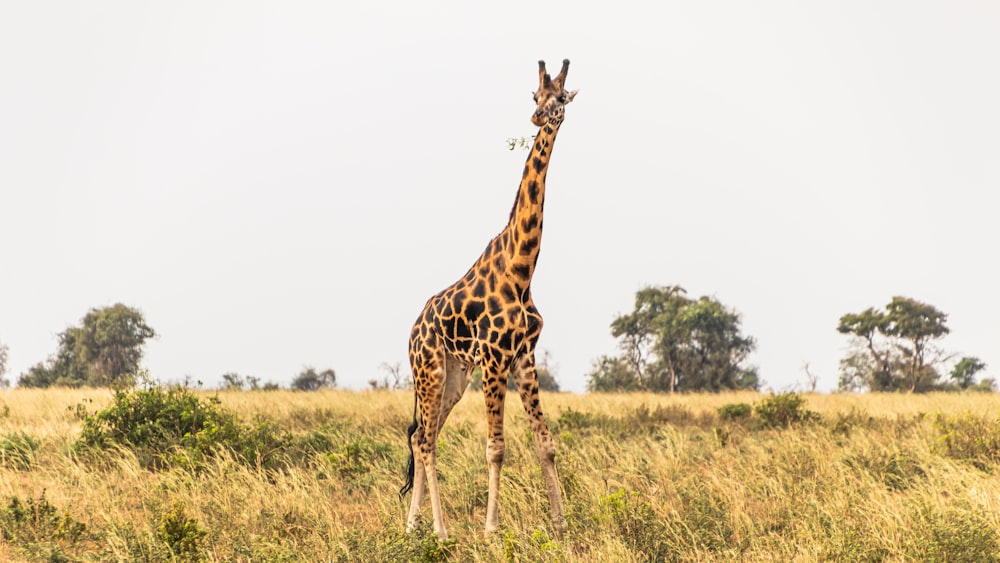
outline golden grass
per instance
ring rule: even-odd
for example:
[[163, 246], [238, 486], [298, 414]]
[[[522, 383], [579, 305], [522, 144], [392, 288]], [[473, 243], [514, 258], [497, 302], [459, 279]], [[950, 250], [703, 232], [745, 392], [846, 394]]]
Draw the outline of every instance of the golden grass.
[[[1000, 557], [1000, 483], [993, 473], [1000, 462], [1000, 431], [990, 424], [1000, 416], [1000, 394], [860, 395], [802, 395], [820, 421], [766, 429], [756, 421], [721, 421], [716, 409], [730, 403], [759, 404], [765, 397], [755, 393], [668, 396], [647, 394], [604, 395], [544, 394], [542, 401], [558, 444], [558, 458], [570, 529], [564, 537], [551, 537], [543, 484], [526, 418], [515, 396], [507, 407], [507, 449], [501, 491], [501, 532], [483, 535], [486, 497], [484, 402], [474, 391], [456, 407], [439, 441], [439, 463], [444, 511], [453, 543], [439, 545], [425, 528], [413, 534], [402, 533], [407, 504], [397, 496], [406, 462], [405, 432], [413, 413], [410, 392], [205, 392], [248, 421], [263, 415], [297, 438], [320, 433], [331, 442], [326, 449], [272, 472], [249, 466], [230, 455], [219, 455], [200, 468], [145, 469], [129, 449], [116, 450], [97, 462], [72, 450], [81, 428], [77, 404], [92, 413], [112, 401], [112, 393], [100, 390], [16, 390], [0, 393], [0, 446], [25, 435], [37, 444], [24, 467], [5, 454], [0, 464], [1, 560], [133, 561], [138, 560], [276, 561], [438, 560], [446, 555], [456, 561], [794, 561], [917, 560], [990, 561]], [[39, 525], [13, 520], [10, 505], [13, 499], [47, 503], [63, 521], [83, 523], [87, 531], [74, 537], [34, 537]], [[175, 507], [202, 533], [192, 551], [172, 554], [162, 531]], [[955, 420], [973, 416], [964, 433], [977, 433], [962, 449], [944, 449], [944, 432], [933, 422], [938, 413]]]

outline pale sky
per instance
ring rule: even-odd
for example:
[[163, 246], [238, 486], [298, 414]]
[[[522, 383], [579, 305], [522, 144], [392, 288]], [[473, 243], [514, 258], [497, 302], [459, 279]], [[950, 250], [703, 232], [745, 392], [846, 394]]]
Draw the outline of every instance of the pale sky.
[[580, 90], [556, 141], [548, 176], [545, 228], [532, 294], [546, 322], [539, 346], [550, 351], [563, 389], [582, 392], [592, 360], [617, 351], [608, 324], [631, 309], [635, 291], [646, 285], [682, 285], [691, 296], [712, 295], [742, 314], [744, 332], [759, 342], [751, 358], [769, 389], [805, 383], [804, 362], [820, 379], [820, 390], [833, 389], [848, 340], [835, 330], [839, 317], [907, 295], [950, 314], [944, 348], [987, 361], [986, 375], [1000, 377], [1000, 265], [996, 256], [1000, 175], [1000, 3], [990, 1], [706, 2], [630, 3], [534, 2], [54, 2], [0, 2], [0, 341], [10, 346], [9, 379], [55, 352], [58, 332], [79, 322], [88, 309], [120, 302], [139, 308], [159, 336], [146, 347], [145, 364], [157, 379], [174, 380], [190, 375], [212, 387], [229, 370], [286, 384], [305, 366], [333, 367], [344, 387], [364, 388], [383, 362], [406, 364], [408, 332], [427, 298], [459, 278], [506, 222], [527, 153], [506, 150], [505, 138], [530, 134], [538, 58], [556, 70], [564, 57], [572, 61], [566, 87]]

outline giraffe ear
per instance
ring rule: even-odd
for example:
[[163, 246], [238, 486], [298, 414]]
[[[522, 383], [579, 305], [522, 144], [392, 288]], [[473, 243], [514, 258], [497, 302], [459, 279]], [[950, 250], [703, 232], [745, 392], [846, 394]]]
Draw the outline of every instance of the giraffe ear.
[[575, 90], [568, 92], [566, 96], [566, 104], [572, 102], [579, 90]]

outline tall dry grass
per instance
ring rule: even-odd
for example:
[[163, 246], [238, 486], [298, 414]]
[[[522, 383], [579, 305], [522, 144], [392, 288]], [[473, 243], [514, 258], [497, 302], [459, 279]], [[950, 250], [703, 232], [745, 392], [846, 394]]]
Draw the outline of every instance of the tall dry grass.
[[223, 406], [248, 421], [263, 417], [315, 449], [275, 469], [255, 467], [224, 451], [199, 467], [146, 468], [127, 446], [94, 458], [75, 451], [82, 417], [108, 405], [113, 396], [104, 390], [15, 390], [0, 393], [0, 561], [391, 561], [395, 560], [516, 561], [993, 561], [1000, 557], [1000, 427], [1000, 396], [989, 394], [869, 395], [805, 395], [804, 408], [819, 414], [785, 426], [766, 424], [759, 414], [723, 420], [718, 409], [736, 403], [759, 405], [769, 398], [755, 393], [668, 396], [645, 394], [605, 395], [544, 394], [542, 401], [555, 437], [570, 529], [562, 538], [551, 535], [542, 479], [526, 417], [513, 396], [506, 413], [507, 452], [501, 488], [501, 531], [488, 537], [482, 533], [486, 502], [485, 425], [483, 400], [473, 391], [456, 407], [439, 440], [439, 469], [445, 515], [453, 541], [440, 545], [425, 527], [410, 535], [403, 532], [406, 504], [398, 495], [406, 459], [405, 430], [413, 414], [410, 392], [199, 392], [200, 397], [218, 396]]

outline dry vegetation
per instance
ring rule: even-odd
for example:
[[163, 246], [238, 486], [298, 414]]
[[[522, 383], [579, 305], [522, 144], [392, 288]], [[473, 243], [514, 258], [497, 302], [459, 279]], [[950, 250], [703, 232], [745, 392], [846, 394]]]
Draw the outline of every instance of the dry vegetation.
[[474, 392], [457, 407], [442, 434], [439, 460], [444, 508], [452, 540], [440, 545], [426, 529], [404, 534], [405, 504], [397, 495], [406, 461], [405, 430], [411, 418], [412, 398], [408, 392], [231, 392], [194, 394], [206, 405], [237, 415], [163, 453], [132, 447], [107, 434], [81, 445], [85, 419], [114, 402], [111, 392], [78, 390], [16, 390], [0, 393], [0, 559], [16, 561], [745, 561], [885, 560], [994, 561], [1000, 558], [1000, 427], [1000, 395], [988, 394], [870, 395], [816, 395], [767, 397], [753, 393], [679, 396], [546, 394], [543, 398], [557, 442], [570, 531], [563, 537], [551, 536], [542, 480], [525, 417], [515, 399], [507, 408], [507, 451], [501, 493], [501, 532], [488, 538], [482, 534], [486, 496], [483, 402]]

